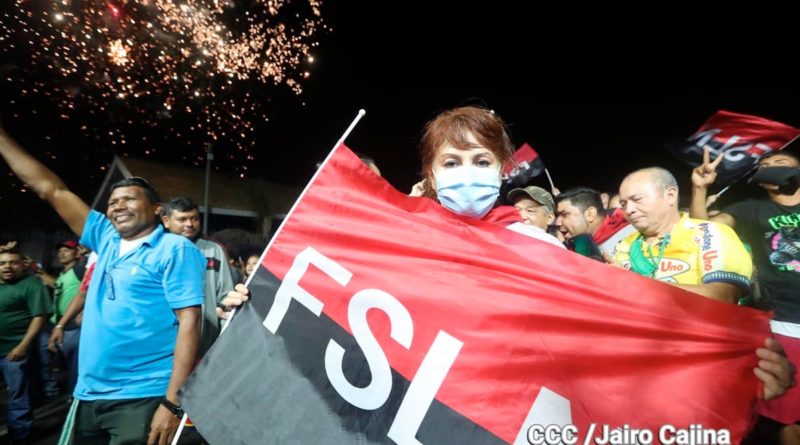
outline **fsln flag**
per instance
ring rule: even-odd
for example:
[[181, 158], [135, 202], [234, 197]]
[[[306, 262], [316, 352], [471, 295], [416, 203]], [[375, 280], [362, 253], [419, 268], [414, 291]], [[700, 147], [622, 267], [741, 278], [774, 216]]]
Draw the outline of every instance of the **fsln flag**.
[[736, 443], [745, 434], [759, 386], [752, 370], [758, 363], [754, 351], [769, 334], [768, 315], [752, 309], [721, 303], [581, 256], [508, 230], [504, 226], [453, 214], [428, 198], [408, 197], [374, 174], [344, 146], [340, 146], [315, 176], [266, 251], [249, 287], [252, 296], [201, 362], [182, 391], [182, 403], [199, 431], [212, 444], [524, 444], [541, 425], [573, 426], [579, 437], [640, 429], [655, 435], [669, 427], [689, 433], [698, 425]]
[[722, 162], [717, 169], [717, 184], [724, 186], [743, 176], [753, 168], [761, 157], [770, 152], [779, 151], [800, 135], [800, 130], [785, 124], [756, 116], [724, 111], [718, 111], [713, 115], [692, 135], [681, 145], [671, 147], [672, 151], [685, 163], [694, 167], [702, 164], [704, 147], [709, 145], [713, 160], [720, 154], [724, 157]]
[[525, 143], [515, 151], [512, 159], [507, 162], [503, 167], [502, 172], [502, 181], [509, 186], [516, 187], [527, 185], [531, 179], [542, 174], [545, 168], [543, 163], [537, 152], [527, 143]]

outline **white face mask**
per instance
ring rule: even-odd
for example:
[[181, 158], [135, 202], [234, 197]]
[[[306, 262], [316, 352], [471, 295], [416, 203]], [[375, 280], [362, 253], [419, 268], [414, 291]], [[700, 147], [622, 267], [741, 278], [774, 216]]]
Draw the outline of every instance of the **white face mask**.
[[500, 183], [499, 168], [489, 167], [480, 167], [468, 165], [439, 170], [435, 175], [436, 188], [439, 202], [447, 209], [457, 214], [477, 218], [482, 218], [492, 209], [499, 195]]

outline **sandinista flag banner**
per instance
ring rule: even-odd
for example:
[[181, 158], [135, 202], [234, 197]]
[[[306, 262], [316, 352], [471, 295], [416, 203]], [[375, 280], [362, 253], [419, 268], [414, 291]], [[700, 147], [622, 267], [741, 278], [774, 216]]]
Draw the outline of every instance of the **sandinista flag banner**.
[[492, 223], [454, 215], [427, 197], [408, 197], [371, 172], [351, 151], [341, 145], [320, 169], [269, 246], [249, 287], [253, 299], [243, 306], [182, 389], [182, 403], [200, 433], [213, 445], [294, 444], [508, 444], [551, 443], [555, 434], [567, 443], [620, 443], [632, 437], [642, 443], [737, 443], [747, 431], [760, 386], [752, 371], [757, 364], [756, 350], [770, 333], [767, 313], [715, 301], [575, 254]]
[[514, 152], [513, 160], [509, 160], [503, 167], [502, 172], [502, 178], [503, 182], [513, 187], [527, 186], [530, 180], [544, 172], [544, 165], [538, 154], [528, 143], [525, 143]]
[[755, 116], [725, 111], [719, 111], [713, 115], [691, 136], [680, 146], [672, 147], [672, 151], [684, 162], [693, 167], [702, 164], [704, 146], [709, 145], [713, 161], [720, 153], [725, 157], [717, 169], [718, 176], [716, 181], [718, 185], [726, 185], [748, 173], [762, 156], [768, 153], [780, 150], [800, 135], [800, 130], [782, 123]]

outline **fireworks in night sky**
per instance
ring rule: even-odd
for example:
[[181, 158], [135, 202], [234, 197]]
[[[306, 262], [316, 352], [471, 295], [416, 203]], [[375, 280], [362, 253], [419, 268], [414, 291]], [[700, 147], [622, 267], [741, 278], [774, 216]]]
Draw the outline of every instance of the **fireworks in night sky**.
[[[15, 4], [2, 19], [0, 43], [7, 53], [25, 54], [27, 59], [2, 76], [18, 90], [20, 98], [41, 97], [58, 105], [60, 118], [74, 122], [92, 140], [120, 154], [151, 155], [158, 145], [147, 138], [156, 135], [191, 146], [184, 158], [195, 163], [201, 163], [205, 144], [224, 147], [224, 157], [242, 176], [254, 154], [254, 123], [268, 121], [270, 99], [282, 89], [295, 95], [302, 94], [304, 80], [310, 76], [314, 60], [312, 54], [320, 34], [330, 30], [322, 18], [322, 0], [295, 1], [283, 0], [61, 0], [50, 2], [15, 0]], [[14, 117], [37, 111], [17, 107]], [[142, 131], [144, 126], [161, 132]], [[57, 152], [47, 153], [55, 159]]]

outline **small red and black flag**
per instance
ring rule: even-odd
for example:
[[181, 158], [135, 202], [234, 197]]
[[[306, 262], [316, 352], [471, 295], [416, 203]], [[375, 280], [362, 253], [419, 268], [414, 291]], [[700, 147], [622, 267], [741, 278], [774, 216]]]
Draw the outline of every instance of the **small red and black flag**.
[[726, 111], [719, 111], [713, 115], [691, 136], [682, 144], [670, 147], [671, 151], [687, 165], [695, 167], [703, 163], [704, 146], [709, 146], [713, 160], [721, 154], [724, 158], [717, 170], [717, 185], [724, 186], [748, 174], [763, 155], [782, 149], [800, 135], [800, 130], [785, 124], [760, 117]]
[[540, 175], [544, 172], [545, 167], [541, 159], [538, 154], [528, 143], [525, 143], [515, 151], [513, 158], [503, 166], [502, 173], [502, 179], [505, 184], [512, 188], [525, 186], [529, 184], [530, 180]]

